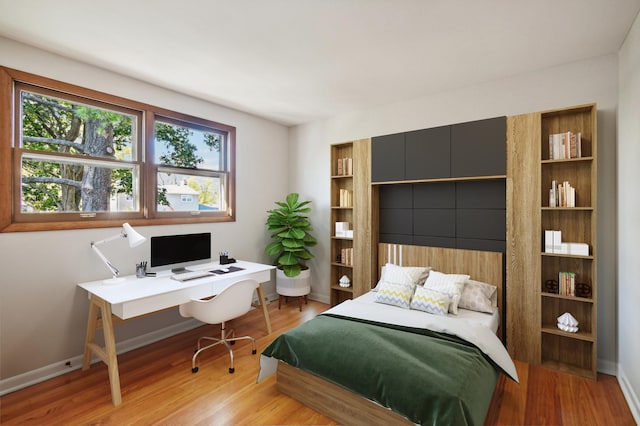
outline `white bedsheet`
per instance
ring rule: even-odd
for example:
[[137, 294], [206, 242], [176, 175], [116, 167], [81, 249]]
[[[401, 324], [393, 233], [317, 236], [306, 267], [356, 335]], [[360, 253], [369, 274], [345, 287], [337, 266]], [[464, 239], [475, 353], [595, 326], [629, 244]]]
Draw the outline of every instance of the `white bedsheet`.
[[[496, 306], [492, 314], [478, 312], [460, 308], [458, 308], [458, 314], [456, 315], [449, 314], [449, 317], [474, 322], [487, 327], [496, 333], [500, 322], [500, 317], [498, 308]], [[370, 291], [356, 298], [355, 301], [374, 304], [372, 309], [376, 309], [382, 305], [379, 303], [375, 302], [375, 297], [376, 293], [374, 291]], [[419, 317], [431, 314], [419, 311], [411, 310], [412, 314], [409, 315], [415, 315]]]

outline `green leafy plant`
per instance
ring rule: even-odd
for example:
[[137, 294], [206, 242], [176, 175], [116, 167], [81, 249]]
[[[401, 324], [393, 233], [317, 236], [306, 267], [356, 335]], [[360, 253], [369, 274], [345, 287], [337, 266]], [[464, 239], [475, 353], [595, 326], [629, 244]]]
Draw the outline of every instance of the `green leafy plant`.
[[307, 214], [311, 212], [310, 201], [299, 201], [299, 193], [289, 193], [286, 198], [286, 202], [275, 201], [279, 208], [268, 210], [269, 215], [266, 224], [273, 240], [265, 249], [265, 253], [270, 256], [276, 256], [275, 265], [282, 270], [287, 277], [294, 277], [300, 274], [301, 270], [308, 268], [304, 262], [314, 257], [306, 247], [316, 246], [317, 240], [308, 232], [313, 230]]

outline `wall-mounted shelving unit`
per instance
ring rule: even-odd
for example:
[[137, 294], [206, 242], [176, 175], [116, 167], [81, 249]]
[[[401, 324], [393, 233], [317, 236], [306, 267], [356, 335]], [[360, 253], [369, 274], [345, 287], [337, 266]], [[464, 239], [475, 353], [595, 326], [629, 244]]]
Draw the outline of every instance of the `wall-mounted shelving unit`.
[[[540, 361], [542, 365], [595, 379], [597, 372], [597, 312], [596, 259], [597, 250], [596, 207], [597, 183], [596, 156], [597, 150], [596, 105], [585, 105], [541, 113], [541, 127], [540, 146], [541, 150], [540, 173], [541, 204], [540, 227], [542, 231], [540, 270]], [[580, 134], [581, 156], [576, 158], [551, 159], [549, 135], [565, 133]], [[562, 242], [575, 242], [588, 245], [588, 254], [568, 254], [565, 249], [551, 253], [545, 251], [544, 230], [561, 230]], [[549, 193], [553, 181], [560, 182], [568, 181], [575, 190], [575, 207], [556, 207], [551, 205]], [[552, 284], [560, 281], [559, 272], [575, 272], [575, 283], [579, 288], [567, 294]], [[579, 323], [579, 331], [574, 333], [560, 330], [557, 325], [557, 318], [566, 312], [570, 313]]]
[[[331, 178], [330, 257], [330, 302], [333, 306], [347, 299], [359, 296], [369, 290], [376, 275], [371, 262], [377, 258], [371, 229], [376, 220], [372, 215], [371, 202], [370, 168], [371, 146], [370, 139], [359, 140], [331, 145]], [[340, 222], [346, 222], [353, 235], [336, 235], [336, 225]], [[339, 286], [340, 278], [345, 275], [349, 278], [351, 284], [348, 288]]]

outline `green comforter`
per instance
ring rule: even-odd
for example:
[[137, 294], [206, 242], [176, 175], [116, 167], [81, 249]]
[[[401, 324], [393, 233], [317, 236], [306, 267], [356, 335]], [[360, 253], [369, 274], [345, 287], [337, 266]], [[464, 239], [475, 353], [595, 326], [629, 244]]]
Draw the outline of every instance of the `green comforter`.
[[500, 370], [490, 359], [486, 358], [478, 348], [460, 338], [424, 329], [409, 328], [332, 315], [321, 315], [278, 337], [263, 351], [262, 355], [275, 358], [337, 384], [393, 410], [416, 423], [423, 424], [464, 425], [469, 424], [478, 425], [483, 424]]

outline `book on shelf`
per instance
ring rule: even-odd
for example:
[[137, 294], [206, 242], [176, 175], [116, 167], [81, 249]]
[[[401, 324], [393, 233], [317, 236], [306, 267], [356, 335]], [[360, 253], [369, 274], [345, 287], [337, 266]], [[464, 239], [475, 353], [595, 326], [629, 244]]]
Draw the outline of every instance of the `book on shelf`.
[[544, 233], [545, 236], [544, 247], [546, 253], [562, 253], [562, 232], [559, 230], [545, 230]]
[[562, 232], [558, 230], [544, 230], [544, 252], [549, 253], [582, 256], [589, 256], [590, 249], [588, 243], [566, 242], [562, 242]]
[[581, 136], [581, 132], [575, 133], [569, 131], [565, 132], [559, 133], [549, 135], [549, 160], [556, 160], [576, 158], [582, 158], [581, 145], [582, 145]]
[[345, 157], [347, 158], [341, 158], [337, 159], [337, 175], [340, 176], [348, 176], [353, 174], [353, 159], [349, 157]]
[[340, 252], [340, 256], [339, 263], [340, 263], [347, 266], [352, 266], [353, 264], [353, 248], [342, 248]]
[[348, 232], [350, 229], [350, 223], [348, 222], [335, 222], [335, 236], [338, 237], [347, 237]]
[[576, 207], [576, 192], [574, 187], [567, 181], [559, 183], [553, 179], [549, 193], [549, 207]]
[[573, 272], [559, 272], [558, 283], [558, 294], [566, 296], [576, 296], [575, 287], [576, 289], [576, 274]]
[[353, 191], [346, 189], [340, 189], [339, 194], [339, 207], [353, 207]]

